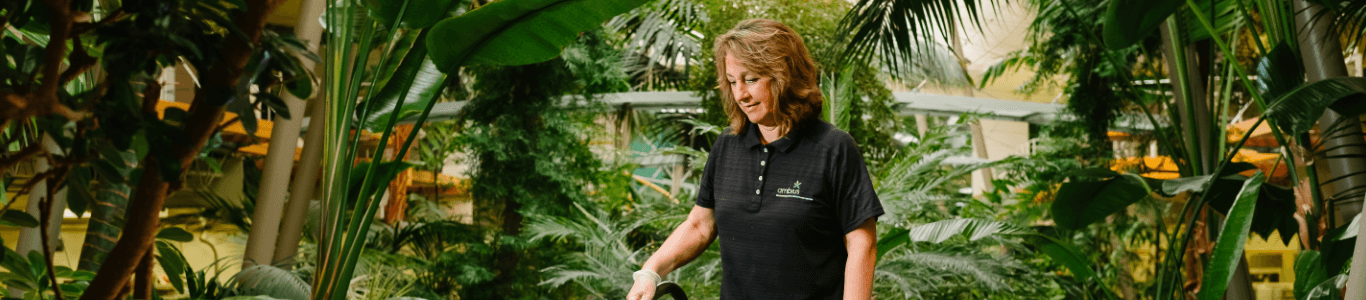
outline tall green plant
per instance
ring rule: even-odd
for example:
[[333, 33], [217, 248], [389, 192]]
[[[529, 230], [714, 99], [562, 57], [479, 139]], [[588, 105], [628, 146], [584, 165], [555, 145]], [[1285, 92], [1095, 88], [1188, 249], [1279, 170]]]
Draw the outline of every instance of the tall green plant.
[[[441, 89], [449, 85], [461, 67], [472, 64], [518, 65], [543, 61], [559, 55], [561, 47], [573, 41], [578, 32], [594, 28], [610, 17], [640, 5], [643, 1], [537, 0], [514, 0], [495, 2], [463, 14], [463, 1], [389, 1], [363, 6], [353, 3], [330, 3], [324, 19], [332, 45], [324, 58], [328, 117], [324, 124], [327, 139], [325, 152], [323, 237], [320, 241], [320, 260], [314, 284], [313, 299], [339, 299], [344, 298], [368, 232], [363, 228], [373, 220], [379, 201], [374, 196], [388, 180], [376, 175], [381, 166], [392, 165], [397, 161], [386, 161], [378, 151], [364, 170], [352, 170], [362, 139], [350, 133], [355, 129], [370, 128], [367, 123], [382, 124], [376, 131], [382, 131], [379, 144], [386, 144], [398, 117], [404, 113], [405, 104], [414, 103], [419, 107], [417, 124], [395, 157], [404, 157], [435, 103]], [[391, 64], [398, 66], [383, 86], [369, 92], [377, 97], [358, 103], [366, 78], [375, 83], [382, 72], [368, 72], [370, 65], [377, 65], [373, 70], [387, 70]], [[373, 49], [386, 49], [376, 63], [372, 64], [367, 53]], [[397, 91], [395, 98], [382, 97], [387, 89]], [[361, 181], [359, 188], [353, 191], [347, 183]], [[406, 34], [415, 34], [415, 38], [403, 39]], [[401, 47], [388, 47], [394, 43], [405, 44]], [[443, 73], [429, 72], [433, 67]]]

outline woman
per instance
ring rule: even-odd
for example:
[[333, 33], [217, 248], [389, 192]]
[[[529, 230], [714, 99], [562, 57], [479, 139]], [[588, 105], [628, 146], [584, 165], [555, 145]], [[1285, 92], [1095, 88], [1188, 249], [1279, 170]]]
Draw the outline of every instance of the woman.
[[719, 236], [721, 240], [722, 279], [721, 299], [869, 299], [876, 256], [876, 217], [884, 213], [852, 136], [818, 119], [822, 103], [815, 66], [801, 38], [788, 27], [776, 21], [757, 19], [743, 21], [714, 42], [718, 81], [731, 126], [716, 141], [704, 169], [696, 203], [686, 221], [675, 230], [634, 276], [635, 283], [627, 299], [651, 299], [661, 274], [667, 274], [697, 257]]

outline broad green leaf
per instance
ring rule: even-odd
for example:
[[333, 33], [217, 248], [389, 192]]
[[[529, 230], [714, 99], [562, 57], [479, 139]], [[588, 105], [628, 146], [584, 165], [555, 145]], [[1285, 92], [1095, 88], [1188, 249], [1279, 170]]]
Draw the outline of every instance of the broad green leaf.
[[1045, 235], [1035, 235], [1034, 243], [1038, 248], [1039, 251], [1050, 257], [1053, 261], [1065, 267], [1073, 273], [1074, 277], [1083, 282], [1090, 281], [1094, 283], [1103, 290], [1109, 299], [1116, 299], [1114, 294], [1104, 283], [1105, 281], [1096, 274], [1091, 268], [1092, 262], [1084, 255], [1069, 245], [1065, 244], [1061, 241]]
[[28, 213], [17, 210], [8, 210], [2, 215], [0, 215], [0, 225], [27, 227], [31, 228], [39, 226], [41, 222]]
[[[388, 28], [403, 10], [403, 17], [398, 26], [407, 29], [416, 29], [427, 28], [448, 17], [453, 10], [466, 3], [462, 0], [411, 0], [405, 1], [395, 0], [377, 1], [376, 5], [367, 6], [369, 16]], [[404, 2], [408, 3], [404, 12]]]
[[[400, 101], [399, 97], [403, 97], [403, 104], [399, 111], [401, 120], [406, 115], [420, 113], [427, 105], [420, 100], [428, 99], [441, 92], [444, 87], [440, 86], [446, 75], [437, 69], [435, 64], [427, 57], [426, 39], [421, 38], [426, 35], [423, 33], [404, 56], [398, 67], [388, 81], [375, 96], [357, 105], [359, 106], [371, 106], [365, 115], [360, 115], [361, 110], [357, 109], [357, 116], [366, 120], [366, 128], [372, 131], [381, 131], [388, 126], [389, 115], [394, 111], [395, 102]], [[406, 90], [407, 94], [403, 95]]]
[[1350, 223], [1342, 228], [1340, 234], [1328, 236], [1334, 240], [1346, 240], [1356, 238], [1358, 234], [1360, 225], [1361, 213], [1354, 217]]
[[[384, 162], [379, 165], [373, 178], [369, 183], [376, 187], [386, 186], [402, 171], [415, 166], [415, 164], [404, 161], [393, 161], [391, 162]], [[362, 185], [365, 180], [365, 175], [371, 162], [363, 162], [356, 165], [352, 170], [350, 189], [350, 193], [347, 194], [352, 197], [348, 203], [353, 203], [358, 199], [367, 199], [363, 197], [370, 195], [359, 195]], [[379, 191], [384, 190], [381, 188], [375, 188], [370, 191]]]
[[314, 87], [312, 81], [306, 77], [301, 77], [284, 83], [285, 87], [288, 92], [298, 99], [305, 100], [311, 99], [314, 92]]
[[908, 235], [911, 241], [941, 243], [955, 235], [966, 235], [971, 242], [989, 236], [999, 234], [1009, 234], [1023, 232], [1023, 229], [1011, 224], [994, 220], [978, 219], [950, 219], [917, 226], [909, 230]]
[[1305, 299], [1310, 290], [1328, 277], [1324, 269], [1320, 252], [1313, 250], [1306, 250], [1300, 252], [1296, 259], [1294, 264], [1295, 276], [1293, 291], [1295, 299]]
[[67, 199], [68, 208], [78, 217], [83, 216], [89, 204], [94, 202], [94, 197], [90, 190], [93, 178], [89, 167], [85, 166], [79, 166], [69, 171], [67, 180], [63, 182], [68, 191], [67, 195]]
[[29, 281], [33, 281], [37, 279], [31, 272], [31, 267], [27, 259], [22, 255], [11, 249], [0, 245], [0, 251], [4, 251], [0, 257], [0, 266], [12, 273], [22, 277]]
[[1300, 58], [1289, 43], [1283, 42], [1275, 45], [1268, 54], [1259, 60], [1256, 71], [1258, 76], [1256, 82], [1265, 99], [1277, 99], [1305, 83], [1304, 68]]
[[1252, 178], [1245, 182], [1239, 196], [1227, 215], [1208, 265], [1204, 274], [1203, 283], [1198, 298], [1202, 300], [1215, 300], [1222, 299], [1235, 269], [1243, 255], [1243, 250], [1252, 221], [1264, 175], [1259, 170]]
[[184, 293], [184, 281], [179, 274], [182, 274], [188, 266], [187, 262], [179, 250], [169, 243], [162, 241], [155, 241], [156, 250], [159, 255], [154, 256], [163, 269], [164, 273], [169, 275], [167, 277], [175, 289], [180, 293]]
[[1215, 176], [1211, 175], [1202, 175], [1204, 176], [1185, 177], [1162, 181], [1160, 192], [1165, 196], [1170, 197], [1186, 192], [1195, 192], [1197, 193], [1205, 191], [1205, 185]]
[[[1343, 114], [1350, 114], [1354, 111], [1342, 111], [1359, 107], [1351, 101], [1361, 101], [1360, 96], [1366, 92], [1366, 78], [1356, 77], [1341, 77], [1322, 80], [1300, 86], [1268, 105], [1265, 114], [1269, 119], [1275, 120], [1278, 127], [1288, 135], [1297, 135], [1309, 132], [1325, 111], [1331, 107]], [[1349, 99], [1346, 103], [1334, 105], [1344, 99]]]
[[1329, 275], [1345, 272], [1349, 262], [1354, 255], [1356, 237], [1337, 239], [1331, 237], [1340, 237], [1346, 235], [1346, 231], [1349, 226], [1342, 226], [1326, 231], [1324, 236], [1329, 238], [1323, 239], [1319, 247], [1320, 252], [1322, 253], [1324, 268]]
[[1331, 277], [1321, 282], [1317, 283], [1315, 287], [1306, 294], [1303, 300], [1335, 300], [1342, 299], [1341, 290], [1347, 280], [1347, 274]]
[[1076, 181], [1065, 183], [1061, 186], [1056, 194], [1056, 199], [1052, 205], [1050, 211], [1056, 224], [1062, 228], [1076, 230], [1101, 220], [1148, 196], [1149, 192], [1145, 182], [1136, 175], [1127, 174], [1102, 181]]
[[168, 227], [161, 230], [157, 233], [156, 238], [163, 239], [180, 242], [188, 242], [193, 241], [194, 235], [190, 233], [182, 228], [178, 227]]
[[[1210, 6], [1214, 5], [1213, 12], [1215, 16], [1211, 21], [1215, 27], [1215, 31], [1221, 36], [1228, 33], [1245, 25], [1242, 14], [1238, 12], [1238, 5], [1236, 1], [1243, 1], [1241, 0], [1196, 0], [1197, 8], [1179, 10], [1177, 14], [1181, 19], [1183, 24], [1199, 24], [1197, 19], [1192, 13], [1200, 12], [1209, 20], [1211, 12]], [[1188, 43], [1191, 43], [1209, 39], [1212, 35], [1202, 26], [1190, 26], [1183, 35]]]
[[1110, 2], [1103, 20], [1103, 39], [1106, 47], [1111, 50], [1123, 49], [1138, 43], [1155, 30], [1174, 13], [1184, 6], [1185, 1], [1175, 0], [1114, 0]]
[[644, 0], [506, 0], [491, 3], [457, 17], [441, 21], [432, 27], [427, 43], [432, 59], [441, 71], [449, 74], [461, 66], [473, 63], [481, 63], [499, 65], [520, 65], [541, 62], [558, 56], [563, 47], [575, 41], [579, 33], [599, 27], [602, 23], [619, 14], [627, 12], [648, 1]]
[[96, 274], [94, 272], [79, 270], [73, 272], [69, 278], [79, 281], [89, 281], [93, 280]]
[[909, 242], [911, 238], [907, 234], [909, 230], [897, 227], [893, 227], [883, 238], [878, 241], [877, 247], [878, 251], [877, 258], [880, 262], [884, 255], [892, 250]]

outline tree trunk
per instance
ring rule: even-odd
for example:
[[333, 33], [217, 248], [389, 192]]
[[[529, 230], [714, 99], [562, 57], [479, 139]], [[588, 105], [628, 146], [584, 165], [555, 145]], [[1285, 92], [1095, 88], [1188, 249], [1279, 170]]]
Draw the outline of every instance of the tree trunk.
[[[1333, 227], [1338, 227], [1346, 224], [1362, 210], [1362, 195], [1366, 193], [1366, 139], [1362, 133], [1359, 116], [1344, 116], [1328, 109], [1319, 120], [1321, 148], [1316, 150], [1315, 164], [1318, 172], [1327, 176], [1321, 182], [1323, 195], [1330, 195], [1324, 201], [1331, 203], [1331, 212], [1334, 222]], [[1311, 82], [1332, 78], [1348, 76], [1337, 34], [1330, 28], [1333, 18], [1325, 17], [1315, 18], [1324, 8], [1304, 0], [1294, 0], [1293, 6], [1301, 56], [1306, 70], [1306, 78]]]
[[153, 270], [153, 249], [149, 249], [141, 258], [136, 271], [134, 286], [133, 298], [140, 300], [151, 300], [154, 293], [155, 276]]
[[[253, 53], [253, 45], [257, 44], [268, 15], [285, 0], [249, 0], [246, 10], [235, 17], [233, 22], [249, 39], [228, 38], [223, 48], [223, 59], [210, 68], [201, 79], [202, 86], [190, 108], [183, 129], [188, 141], [188, 145], [176, 145], [173, 150], [174, 160], [160, 161], [150, 155], [144, 163], [145, 168], [134, 195], [134, 199], [122, 237], [110, 253], [111, 257], [137, 257], [150, 251], [159, 223], [159, 215], [171, 186], [161, 178], [157, 165], [163, 163], [177, 163], [187, 169], [218, 125], [224, 112], [223, 103], [209, 103], [210, 94], [203, 91], [213, 91], [233, 88], [243, 73], [243, 69]], [[129, 279], [137, 265], [137, 260], [111, 260], [106, 262], [82, 296], [81, 300], [112, 300]], [[224, 95], [213, 95], [213, 100]]]
[[[496, 266], [496, 274], [492, 284], [499, 289], [499, 295], [516, 295], [518, 291], [512, 290], [512, 285], [519, 265], [520, 253], [506, 244], [501, 244], [495, 252]], [[523, 206], [515, 200], [511, 199], [506, 199], [502, 213], [502, 236], [515, 236], [520, 235], [524, 218], [518, 210]]]

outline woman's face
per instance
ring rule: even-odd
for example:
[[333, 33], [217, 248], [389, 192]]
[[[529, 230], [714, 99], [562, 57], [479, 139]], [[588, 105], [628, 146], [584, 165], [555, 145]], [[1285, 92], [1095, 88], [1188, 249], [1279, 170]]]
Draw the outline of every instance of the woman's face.
[[773, 100], [769, 85], [772, 78], [749, 72], [734, 56], [728, 53], [725, 58], [726, 72], [726, 79], [730, 85], [732, 95], [740, 108], [746, 115], [751, 122], [766, 126], [775, 126], [775, 121], [773, 115], [769, 108]]

